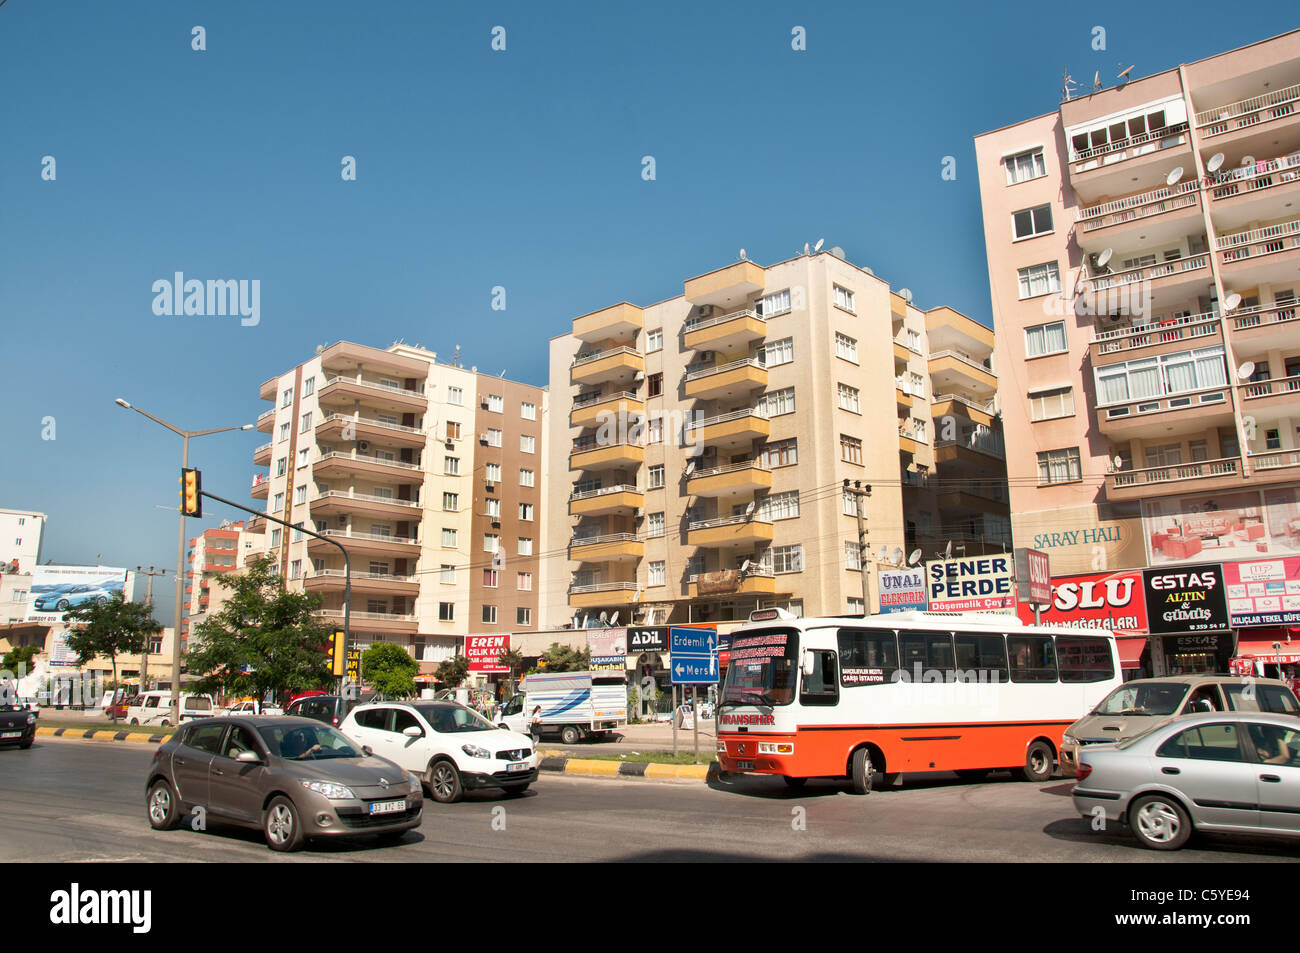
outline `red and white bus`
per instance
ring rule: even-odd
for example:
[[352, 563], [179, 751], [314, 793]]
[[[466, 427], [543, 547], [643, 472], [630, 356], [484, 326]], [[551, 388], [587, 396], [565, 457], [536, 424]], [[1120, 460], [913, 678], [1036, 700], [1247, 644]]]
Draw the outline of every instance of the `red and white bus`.
[[779, 775], [795, 788], [811, 777], [849, 778], [857, 794], [888, 785], [902, 772], [950, 771], [975, 779], [997, 769], [1010, 769], [1029, 781], [1050, 778], [1064, 731], [1123, 681], [1114, 638], [1105, 632], [1027, 625], [1010, 615], [979, 613], [953, 614], [913, 611], [868, 617], [797, 619], [779, 609], [751, 613], [749, 623], [734, 631], [717, 723], [719, 767], [725, 772]]

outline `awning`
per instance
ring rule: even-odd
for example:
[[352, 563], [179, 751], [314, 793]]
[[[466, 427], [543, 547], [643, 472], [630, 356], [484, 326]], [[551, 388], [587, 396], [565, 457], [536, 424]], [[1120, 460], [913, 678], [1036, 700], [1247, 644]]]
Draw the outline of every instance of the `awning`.
[[[1256, 661], [1272, 664], [1293, 664], [1300, 663], [1300, 628], [1258, 628], [1243, 631], [1239, 638], [1236, 656], [1240, 658], [1251, 658]], [[1274, 651], [1274, 644], [1280, 645], [1280, 651]]]
[[1123, 635], [1117, 632], [1115, 636], [1116, 645], [1121, 661], [1121, 669], [1138, 669], [1140, 665], [1140, 657], [1147, 645], [1147, 638], [1145, 634]]

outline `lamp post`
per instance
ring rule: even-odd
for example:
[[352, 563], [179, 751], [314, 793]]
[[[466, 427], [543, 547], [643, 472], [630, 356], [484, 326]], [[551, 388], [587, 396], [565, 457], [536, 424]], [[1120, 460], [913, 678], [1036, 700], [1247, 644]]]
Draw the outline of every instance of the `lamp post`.
[[[184, 508], [180, 506], [176, 579], [173, 645], [173, 685], [172, 724], [179, 726], [180, 712], [181, 637], [186, 521]], [[252, 424], [193, 431], [186, 431], [139, 408], [119, 397], [114, 402], [121, 407], [139, 413], [183, 438], [182, 469], [188, 468], [188, 451], [190, 438], [237, 430], [247, 431], [255, 429]]]

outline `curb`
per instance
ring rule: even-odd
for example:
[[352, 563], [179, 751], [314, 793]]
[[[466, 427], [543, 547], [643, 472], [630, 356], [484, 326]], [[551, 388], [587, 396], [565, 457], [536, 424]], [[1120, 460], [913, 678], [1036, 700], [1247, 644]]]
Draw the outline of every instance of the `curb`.
[[90, 740], [104, 742], [126, 742], [142, 744], [159, 744], [169, 739], [172, 734], [151, 734], [137, 731], [93, 729], [89, 730], [79, 729], [37, 727], [35, 736], [45, 738], [58, 738], [66, 740]]
[[706, 765], [676, 765], [636, 762], [570, 758], [547, 755], [541, 759], [539, 770], [575, 776], [633, 778], [667, 781], [702, 781], [717, 777], [719, 771], [717, 761]]

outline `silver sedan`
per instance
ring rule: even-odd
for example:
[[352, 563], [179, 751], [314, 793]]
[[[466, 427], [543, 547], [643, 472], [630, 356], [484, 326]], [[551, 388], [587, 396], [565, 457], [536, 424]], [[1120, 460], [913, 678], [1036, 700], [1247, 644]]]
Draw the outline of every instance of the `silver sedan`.
[[1300, 836], [1300, 720], [1294, 716], [1247, 712], [1213, 712], [1182, 717], [1139, 736], [1114, 744], [1094, 745], [1082, 749], [1073, 800], [1077, 812], [1088, 818], [1103, 813], [1109, 820], [1127, 823], [1137, 840], [1147, 848], [1170, 851], [1184, 846], [1194, 831]]

